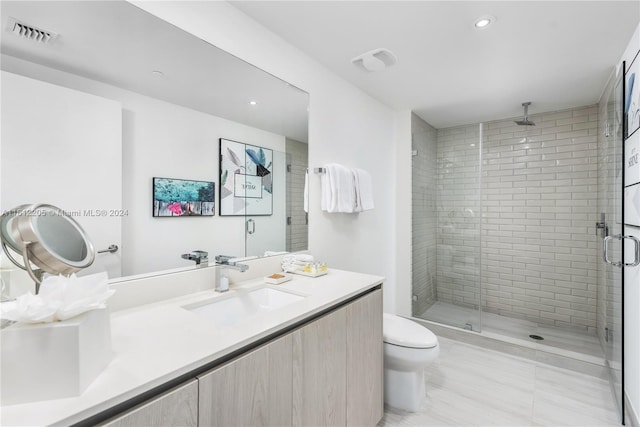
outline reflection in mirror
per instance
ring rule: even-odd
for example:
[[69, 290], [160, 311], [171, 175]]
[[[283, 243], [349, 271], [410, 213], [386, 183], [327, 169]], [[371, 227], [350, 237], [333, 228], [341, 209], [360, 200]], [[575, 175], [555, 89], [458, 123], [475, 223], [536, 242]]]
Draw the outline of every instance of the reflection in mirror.
[[[307, 122], [308, 94], [123, 1], [66, 2], [50, 1], [1, 1], [1, 108], [0, 211], [40, 200], [63, 208], [89, 233], [99, 253], [87, 273], [106, 270], [111, 278], [151, 273], [194, 266], [180, 255], [195, 250], [243, 256], [306, 249], [306, 215], [303, 209], [304, 171], [307, 167]], [[274, 191], [274, 208], [271, 215], [251, 216], [220, 216], [220, 200], [216, 194], [214, 217], [153, 217], [152, 177], [166, 177], [219, 183], [219, 138], [228, 139], [274, 150], [274, 178], [281, 183]], [[16, 271], [3, 255], [0, 273], [5, 284], [24, 280], [23, 271]], [[49, 41], [36, 40], [13, 31], [16, 22], [49, 33]], [[247, 219], [254, 219], [255, 233], [246, 239]], [[100, 251], [116, 244], [121, 249], [115, 252]]]

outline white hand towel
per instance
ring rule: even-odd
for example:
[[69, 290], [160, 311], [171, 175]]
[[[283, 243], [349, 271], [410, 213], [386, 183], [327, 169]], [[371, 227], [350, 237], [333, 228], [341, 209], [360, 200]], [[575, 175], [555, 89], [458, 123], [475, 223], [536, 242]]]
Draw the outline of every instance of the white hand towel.
[[356, 212], [362, 211], [374, 209], [372, 178], [370, 173], [361, 169], [354, 169], [353, 172], [355, 178], [356, 196]]
[[354, 180], [355, 194], [355, 203], [354, 212], [359, 212], [363, 211], [360, 190], [359, 176], [355, 169], [353, 169], [352, 172]]
[[330, 197], [329, 202], [326, 207], [326, 211], [332, 213], [338, 212], [345, 213], [350, 213], [354, 212], [355, 202], [355, 188], [353, 174], [348, 168], [338, 164], [330, 164], [325, 167], [330, 189]]

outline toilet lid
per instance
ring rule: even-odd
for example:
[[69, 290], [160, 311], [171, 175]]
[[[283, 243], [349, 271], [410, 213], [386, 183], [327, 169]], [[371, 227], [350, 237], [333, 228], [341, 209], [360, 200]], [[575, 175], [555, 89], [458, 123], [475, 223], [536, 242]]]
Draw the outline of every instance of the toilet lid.
[[435, 347], [438, 343], [437, 337], [430, 330], [419, 324], [407, 319], [394, 315], [383, 313], [383, 339], [385, 343], [406, 347], [417, 348], [430, 348]]

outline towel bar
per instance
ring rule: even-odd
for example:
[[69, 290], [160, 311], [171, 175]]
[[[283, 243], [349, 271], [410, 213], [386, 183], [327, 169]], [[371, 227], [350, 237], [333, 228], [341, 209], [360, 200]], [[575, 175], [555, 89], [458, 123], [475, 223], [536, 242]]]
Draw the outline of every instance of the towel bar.
[[318, 174], [322, 174], [326, 173], [326, 169], [322, 167], [318, 167], [320, 168], [314, 168], [314, 172]]

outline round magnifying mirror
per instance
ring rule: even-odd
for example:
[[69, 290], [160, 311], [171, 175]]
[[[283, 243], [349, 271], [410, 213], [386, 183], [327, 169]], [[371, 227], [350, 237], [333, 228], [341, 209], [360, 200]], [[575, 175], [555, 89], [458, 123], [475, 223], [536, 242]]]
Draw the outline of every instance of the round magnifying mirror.
[[10, 249], [19, 254], [23, 253], [20, 247], [11, 234], [13, 220], [26, 209], [29, 205], [21, 205], [13, 209], [4, 213], [0, 218], [0, 240], [3, 250], [9, 259], [16, 265], [22, 269], [26, 270], [25, 266], [15, 259], [11, 252], [7, 249]]
[[[78, 223], [62, 210], [54, 206], [45, 204], [35, 204], [33, 205], [22, 205], [2, 216], [0, 234], [4, 251], [14, 263], [27, 271], [38, 286], [41, 281], [41, 272], [35, 272], [31, 267], [31, 262], [43, 272], [58, 275], [69, 275], [93, 264], [95, 253], [94, 248], [87, 235]], [[8, 248], [22, 254], [25, 265], [20, 265], [8, 252]]]

